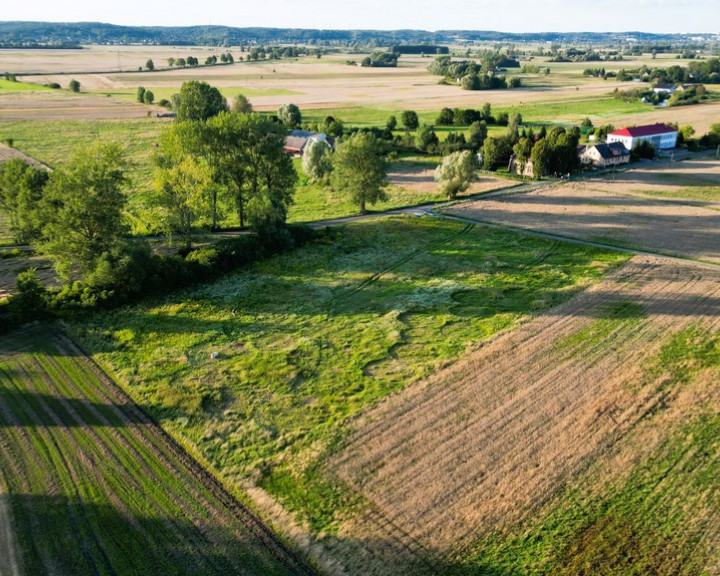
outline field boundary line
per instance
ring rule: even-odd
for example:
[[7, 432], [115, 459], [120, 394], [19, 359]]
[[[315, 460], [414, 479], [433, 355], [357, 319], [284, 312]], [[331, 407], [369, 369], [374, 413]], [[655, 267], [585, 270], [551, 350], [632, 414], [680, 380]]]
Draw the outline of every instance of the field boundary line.
[[511, 231], [537, 237], [603, 249], [611, 250], [634, 255], [651, 257], [678, 263], [693, 265], [710, 269], [720, 270], [720, 263], [708, 262], [678, 255], [632, 248], [586, 240], [580, 238], [526, 228], [475, 218], [454, 215], [441, 212], [429, 211], [430, 215], [459, 222], [472, 223], [493, 228]]

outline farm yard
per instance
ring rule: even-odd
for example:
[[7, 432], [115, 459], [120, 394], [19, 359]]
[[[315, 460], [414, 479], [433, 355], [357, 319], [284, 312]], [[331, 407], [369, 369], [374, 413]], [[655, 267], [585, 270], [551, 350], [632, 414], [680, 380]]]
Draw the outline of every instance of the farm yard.
[[0, 339], [0, 563], [2, 575], [39, 574], [119, 574], [142, 573], [185, 574], [312, 574], [244, 505], [237, 501], [139, 409], [69, 340], [44, 329], [29, 329]]
[[552, 186], [526, 193], [462, 204], [446, 209], [446, 213], [475, 220], [504, 224], [509, 226], [543, 231], [574, 238], [715, 262], [720, 261], [720, 163], [710, 158], [648, 168], [636, 168], [622, 172]]

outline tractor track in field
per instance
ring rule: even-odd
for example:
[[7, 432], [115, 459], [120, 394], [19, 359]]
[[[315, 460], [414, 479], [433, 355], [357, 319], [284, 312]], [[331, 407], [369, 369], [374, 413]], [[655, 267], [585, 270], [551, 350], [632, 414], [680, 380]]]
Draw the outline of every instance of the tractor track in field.
[[410, 251], [389, 265], [373, 274], [356, 285], [348, 289], [337, 298], [334, 302], [343, 302], [357, 293], [371, 285], [385, 275], [400, 268], [417, 256], [444, 245], [463, 236], [475, 227], [475, 223], [466, 223], [466, 225], [458, 232], [440, 240], [426, 244]]

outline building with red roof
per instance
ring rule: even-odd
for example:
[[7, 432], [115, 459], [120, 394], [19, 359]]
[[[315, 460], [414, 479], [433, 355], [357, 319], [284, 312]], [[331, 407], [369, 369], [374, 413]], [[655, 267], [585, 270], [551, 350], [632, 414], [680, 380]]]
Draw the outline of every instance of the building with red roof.
[[624, 128], [608, 134], [606, 143], [620, 142], [630, 151], [643, 141], [649, 142], [657, 150], [671, 149], [676, 147], [678, 132], [677, 130], [667, 125], [658, 123], [658, 124]]

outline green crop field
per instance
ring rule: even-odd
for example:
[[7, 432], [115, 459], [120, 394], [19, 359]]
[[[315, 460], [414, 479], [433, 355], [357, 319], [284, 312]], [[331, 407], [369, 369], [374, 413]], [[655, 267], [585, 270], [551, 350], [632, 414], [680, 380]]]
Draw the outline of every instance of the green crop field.
[[185, 453], [119, 393], [101, 372], [69, 342], [42, 329], [28, 330], [0, 339], [0, 496], [10, 503], [9, 510], [0, 506], [0, 537], [10, 523], [16, 542], [0, 541], [0, 551], [12, 550], [0, 560], [1, 574], [15, 574], [18, 564], [24, 574], [92, 575], [143, 574], [307, 574], [288, 551]]
[[20, 92], [44, 90], [53, 90], [49, 87], [37, 84], [15, 81], [11, 81], [4, 79], [0, 79], [0, 93], [6, 92]]
[[322, 470], [322, 458], [346, 435], [348, 419], [401, 387], [458, 358], [470, 347], [538, 312], [567, 299], [626, 259], [618, 254], [428, 217], [395, 217], [353, 223], [297, 252], [276, 258], [202, 288], [178, 294], [157, 303], [93, 315], [87, 322], [73, 324], [73, 333], [128, 386], [137, 401], [148, 407], [168, 428], [182, 435], [227, 478], [240, 482], [255, 481], [309, 521], [313, 529], [334, 531], [341, 510], [358, 504]]

